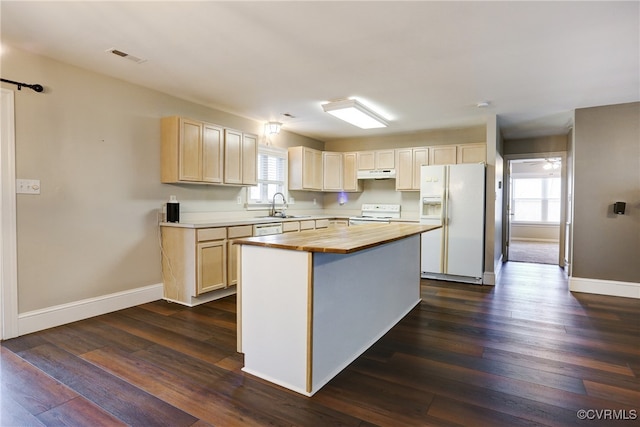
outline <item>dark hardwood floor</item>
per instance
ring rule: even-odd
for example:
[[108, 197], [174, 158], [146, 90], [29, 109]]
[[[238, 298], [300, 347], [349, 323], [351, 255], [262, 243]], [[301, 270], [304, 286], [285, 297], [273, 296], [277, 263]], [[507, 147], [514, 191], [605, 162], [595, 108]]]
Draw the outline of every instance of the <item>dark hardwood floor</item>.
[[640, 425], [640, 300], [568, 292], [562, 271], [553, 265], [506, 263], [499, 285], [492, 287], [423, 280], [422, 286], [423, 301], [382, 339], [310, 399], [240, 372], [243, 357], [235, 352], [235, 297], [230, 297], [190, 309], [163, 300], [1, 342], [0, 426], [158, 426], [334, 426], [572, 426]]

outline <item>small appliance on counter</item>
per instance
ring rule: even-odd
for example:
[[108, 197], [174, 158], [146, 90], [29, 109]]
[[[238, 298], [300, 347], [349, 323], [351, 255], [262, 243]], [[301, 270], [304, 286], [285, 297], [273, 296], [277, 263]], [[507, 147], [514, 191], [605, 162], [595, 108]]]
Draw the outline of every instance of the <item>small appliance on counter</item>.
[[390, 223], [390, 219], [400, 219], [400, 204], [363, 204], [361, 208], [361, 216], [351, 217], [349, 219], [349, 225], [358, 225], [374, 223]]
[[175, 223], [179, 222], [180, 211], [179, 210], [179, 204], [177, 200], [175, 195], [171, 195], [169, 200], [166, 205], [166, 221]]

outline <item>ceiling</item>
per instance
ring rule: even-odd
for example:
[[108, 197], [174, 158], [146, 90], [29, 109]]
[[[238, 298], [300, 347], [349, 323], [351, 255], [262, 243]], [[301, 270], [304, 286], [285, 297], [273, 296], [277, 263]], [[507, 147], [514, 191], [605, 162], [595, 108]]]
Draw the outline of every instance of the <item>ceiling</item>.
[[[564, 2], [296, 1], [194, 1], [135, 2], [121, 1], [0, 1], [2, 43], [258, 121], [281, 121], [285, 130], [325, 141], [353, 137], [416, 132], [429, 129], [470, 126], [484, 123], [488, 115], [497, 115], [505, 139], [565, 134], [572, 125], [572, 111], [577, 108], [640, 101], [640, 2]], [[389, 118], [389, 128], [362, 130], [340, 121], [322, 111], [321, 102], [354, 96]], [[146, 61], [139, 63], [105, 52], [112, 47]], [[489, 101], [489, 107], [477, 108], [480, 101]], [[23, 76], [1, 76], [18, 82]], [[35, 82], [47, 87], [47, 81]]]

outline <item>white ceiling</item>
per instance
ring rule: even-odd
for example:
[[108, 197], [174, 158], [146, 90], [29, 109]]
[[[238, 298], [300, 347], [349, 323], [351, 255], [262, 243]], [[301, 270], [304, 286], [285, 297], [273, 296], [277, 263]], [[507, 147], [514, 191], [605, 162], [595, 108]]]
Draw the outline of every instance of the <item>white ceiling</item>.
[[[0, 1], [2, 43], [10, 45], [232, 113], [260, 121], [278, 120], [284, 123], [283, 129], [322, 140], [410, 132], [483, 123], [487, 114], [497, 114], [505, 138], [515, 138], [566, 133], [572, 124], [572, 111], [577, 108], [640, 101], [640, 2], [534, 2], [322, 1], [140, 2], [48, 1]], [[321, 111], [320, 102], [353, 96], [378, 109], [390, 120], [390, 126], [382, 130], [360, 130]], [[112, 47], [146, 60], [141, 65], [104, 51]], [[478, 101], [490, 101], [489, 108], [476, 108]], [[19, 82], [24, 76], [1, 76]], [[47, 81], [35, 82], [47, 87]]]

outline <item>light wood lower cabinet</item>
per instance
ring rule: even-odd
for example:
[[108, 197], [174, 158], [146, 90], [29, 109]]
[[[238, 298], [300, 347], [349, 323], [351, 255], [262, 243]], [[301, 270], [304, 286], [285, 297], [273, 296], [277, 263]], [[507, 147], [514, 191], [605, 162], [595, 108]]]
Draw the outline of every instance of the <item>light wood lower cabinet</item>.
[[233, 238], [250, 237], [252, 234], [252, 225], [232, 227], [221, 227], [197, 229], [177, 227], [162, 227], [162, 270], [165, 299], [188, 305], [198, 304], [197, 298], [213, 291], [229, 288], [237, 283], [237, 246], [233, 245]]
[[300, 231], [300, 225], [299, 221], [286, 221], [288, 222], [283, 222], [283, 233], [296, 232]]
[[233, 244], [234, 239], [247, 237], [251, 237], [253, 232], [253, 225], [245, 225], [243, 226], [235, 226], [227, 228], [227, 235], [228, 239], [227, 244], [227, 287], [236, 285], [238, 278], [237, 274], [238, 252], [238, 246]]
[[223, 239], [219, 241], [207, 242], [197, 244], [197, 258], [196, 265], [197, 275], [195, 296], [200, 296], [201, 294], [226, 287], [226, 278], [227, 274], [226, 259], [226, 243]]

